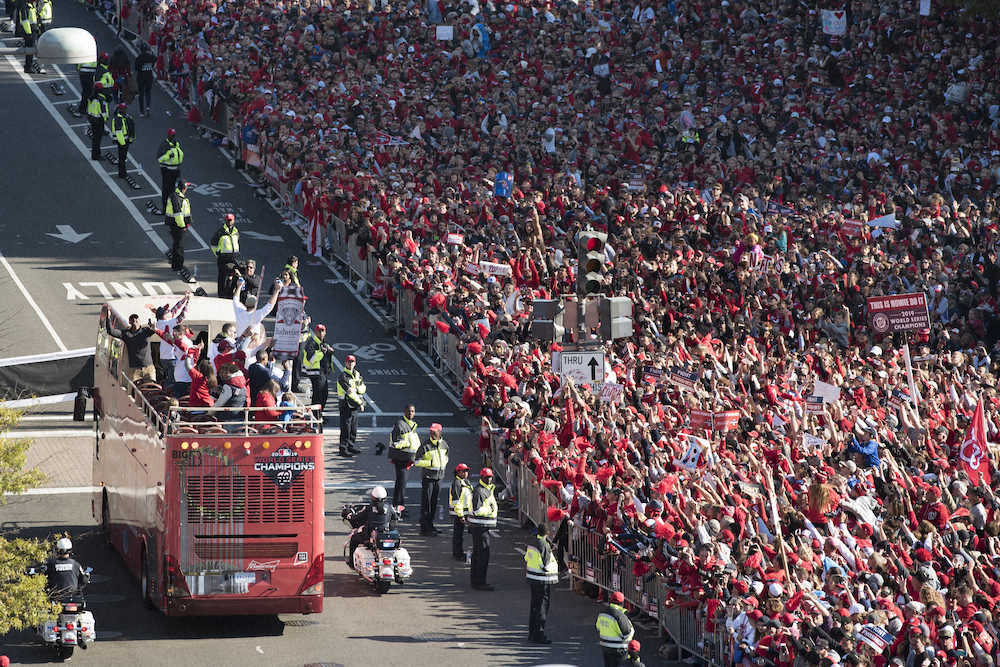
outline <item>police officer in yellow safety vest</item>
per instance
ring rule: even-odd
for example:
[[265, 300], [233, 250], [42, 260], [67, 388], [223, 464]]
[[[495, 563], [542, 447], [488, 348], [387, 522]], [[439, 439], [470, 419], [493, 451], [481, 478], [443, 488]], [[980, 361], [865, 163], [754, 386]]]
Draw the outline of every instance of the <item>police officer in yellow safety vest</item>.
[[364, 410], [364, 395], [366, 391], [366, 386], [356, 368], [356, 359], [354, 355], [347, 355], [344, 369], [338, 378], [337, 389], [339, 404], [340, 426], [340, 451], [343, 456], [345, 451], [350, 454], [358, 454], [361, 450], [356, 447], [357, 435], [357, 412]]
[[395, 484], [393, 492], [393, 505], [397, 507], [405, 507], [406, 472], [414, 463], [416, 453], [420, 446], [419, 437], [417, 433], [417, 424], [414, 419], [415, 413], [415, 406], [409, 404], [405, 409], [402, 416], [393, 429], [390, 435], [390, 444], [388, 456], [393, 463], [395, 470]]
[[87, 104], [87, 113], [90, 124], [92, 145], [91, 150], [91, 160], [100, 160], [101, 144], [105, 129], [105, 124], [109, 116], [109, 102], [101, 84], [97, 82], [93, 89], [93, 93]]
[[465, 558], [463, 541], [466, 521], [465, 515], [469, 510], [471, 504], [472, 486], [468, 480], [469, 468], [465, 463], [459, 463], [455, 468], [455, 474], [453, 482], [449, 490], [449, 506], [450, 512], [453, 517], [453, 537], [452, 544], [453, 558], [458, 561]]
[[13, 18], [15, 37], [23, 38], [23, 43], [26, 50], [24, 68], [24, 73], [32, 73], [34, 69], [34, 59], [31, 47], [33, 47], [38, 35], [38, 21], [37, 14], [33, 0], [17, 0], [14, 10]]
[[495, 496], [495, 487], [493, 483], [493, 471], [489, 468], [483, 468], [480, 473], [479, 483], [474, 486], [466, 518], [472, 538], [473, 544], [470, 575], [472, 588], [485, 591], [491, 591], [495, 588], [486, 581], [489, 558], [489, 531], [497, 526], [498, 505]]
[[115, 84], [114, 78], [110, 71], [110, 58], [108, 52], [102, 52], [99, 57], [95, 75], [95, 82], [100, 82], [104, 87], [106, 92], [110, 95]]
[[[327, 329], [324, 324], [317, 324], [302, 346], [302, 374], [309, 378], [312, 385], [311, 404], [319, 406], [317, 417], [322, 424], [324, 420], [323, 413], [329, 395], [328, 376], [331, 371], [333, 350], [325, 341]], [[341, 455], [350, 456], [341, 449]]]
[[39, 24], [39, 36], [51, 27], [53, 19], [52, 3], [51, 0], [38, 0], [37, 5], [37, 12]]
[[81, 89], [81, 96], [79, 104], [74, 115], [82, 115], [86, 110], [86, 105], [92, 95], [97, 65], [96, 61], [85, 63], [77, 64], [78, 75]]
[[546, 636], [545, 629], [551, 594], [551, 586], [558, 582], [558, 563], [553, 553], [547, 522], [543, 520], [538, 523], [536, 534], [536, 543], [527, 545], [525, 552], [526, 576], [531, 591], [529, 621], [529, 642], [541, 644], [550, 644], [551, 640]]
[[430, 432], [428, 440], [424, 442], [416, 452], [415, 465], [422, 469], [421, 502], [420, 527], [422, 535], [435, 535], [440, 532], [433, 524], [435, 514], [437, 510], [440, 487], [440, 482], [444, 477], [447, 467], [449, 458], [447, 442], [442, 438], [442, 425], [434, 422], [430, 427]]
[[119, 103], [115, 114], [112, 118], [111, 129], [112, 137], [118, 148], [118, 178], [127, 180], [127, 161], [129, 146], [135, 139], [135, 120], [126, 112], [127, 104]]
[[[172, 245], [169, 257], [171, 262], [171, 268], [176, 271], [185, 271], [183, 242], [184, 236], [191, 224], [191, 210], [189, 201], [186, 194], [189, 185], [185, 182], [180, 182], [167, 199], [165, 210], [165, 222], [171, 234], [172, 240]], [[193, 282], [192, 278], [189, 282]]]
[[298, 273], [298, 264], [299, 262], [298, 257], [293, 255], [289, 257], [283, 270], [288, 271], [293, 285], [299, 286], [300, 284]]
[[161, 172], [162, 206], [165, 210], [168, 193], [173, 192], [180, 175], [181, 166], [185, 155], [176, 138], [176, 131], [172, 128], [168, 128], [165, 140], [160, 144], [157, 154]]
[[239, 232], [235, 225], [235, 217], [231, 213], [225, 215], [224, 223], [215, 233], [211, 240], [211, 248], [216, 257], [218, 273], [217, 284], [218, 296], [222, 298], [232, 298], [232, 293], [225, 294], [225, 288], [229, 274], [237, 266], [239, 254]]
[[611, 594], [609, 607], [600, 613], [597, 618], [596, 625], [603, 654], [605, 667], [618, 667], [623, 664], [626, 657], [626, 650], [634, 634], [634, 628], [625, 613], [624, 605], [624, 595], [617, 591]]

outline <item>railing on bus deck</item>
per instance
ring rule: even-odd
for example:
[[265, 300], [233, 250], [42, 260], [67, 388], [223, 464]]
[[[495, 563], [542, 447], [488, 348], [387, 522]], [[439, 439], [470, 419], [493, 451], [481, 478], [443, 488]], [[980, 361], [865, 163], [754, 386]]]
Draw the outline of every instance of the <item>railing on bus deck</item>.
[[[315, 416], [315, 412], [320, 408], [319, 404], [307, 406], [297, 405], [292, 408], [284, 408], [269, 406], [258, 407], [246, 406], [240, 408], [216, 407], [168, 406], [166, 422], [167, 435], [197, 434], [202, 436], [223, 435], [264, 435], [284, 433], [306, 434], [311, 433], [318, 433], [321, 420]], [[298, 414], [290, 420], [251, 420], [250, 415], [258, 412], [295, 409]], [[223, 419], [218, 421], [205, 420], [217, 416]], [[196, 416], [201, 419], [190, 419]], [[185, 415], [189, 420], [182, 419]]]
[[155, 430], [157, 434], [163, 435], [165, 423], [164, 414], [159, 410], [149, 401], [146, 393], [133, 381], [128, 377], [124, 368], [119, 368], [117, 380], [122, 389], [126, 391], [134, 402], [139, 405]]

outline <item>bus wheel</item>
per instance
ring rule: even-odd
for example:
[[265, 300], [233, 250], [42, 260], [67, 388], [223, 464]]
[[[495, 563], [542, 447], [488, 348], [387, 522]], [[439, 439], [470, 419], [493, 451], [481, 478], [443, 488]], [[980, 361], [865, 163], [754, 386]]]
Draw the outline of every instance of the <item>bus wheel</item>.
[[111, 545], [111, 532], [110, 517], [109, 502], [106, 490], [102, 495], [101, 518], [101, 530], [105, 540], [108, 545]]
[[141, 554], [141, 575], [140, 580], [143, 603], [147, 608], [153, 608], [153, 606], [150, 589], [150, 578], [147, 552], [144, 545]]
[[391, 582], [379, 580], [375, 582], [375, 589], [378, 594], [384, 594], [388, 592], [391, 586]]

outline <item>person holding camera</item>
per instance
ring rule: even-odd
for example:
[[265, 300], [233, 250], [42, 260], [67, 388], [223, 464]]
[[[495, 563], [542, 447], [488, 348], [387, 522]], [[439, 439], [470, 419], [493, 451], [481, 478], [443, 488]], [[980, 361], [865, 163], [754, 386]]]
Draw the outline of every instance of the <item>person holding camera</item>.
[[230, 276], [234, 271], [239, 271], [238, 259], [239, 255], [239, 232], [235, 226], [235, 216], [231, 213], [225, 215], [223, 225], [216, 231], [211, 240], [211, 248], [216, 257], [218, 270], [217, 285], [217, 293], [220, 298], [232, 298], [232, 292], [227, 293], [227, 283], [231, 283]]

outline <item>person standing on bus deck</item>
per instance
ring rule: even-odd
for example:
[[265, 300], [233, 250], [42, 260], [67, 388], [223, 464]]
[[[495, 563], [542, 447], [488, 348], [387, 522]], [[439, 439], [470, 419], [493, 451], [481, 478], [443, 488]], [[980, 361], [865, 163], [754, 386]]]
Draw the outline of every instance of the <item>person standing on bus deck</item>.
[[166, 209], [168, 196], [175, 190], [179, 178], [184, 156], [183, 152], [176, 137], [176, 132], [174, 128], [168, 128], [166, 137], [159, 146], [157, 154], [161, 172], [161, 180], [162, 210]]
[[434, 422], [430, 427], [429, 437], [416, 452], [415, 465], [422, 469], [422, 482], [420, 526], [422, 535], [437, 535], [440, 531], [432, 525], [437, 511], [440, 486], [440, 482], [444, 477], [449, 459], [447, 442], [442, 438], [442, 425]]
[[118, 178], [127, 179], [127, 159], [130, 144], [135, 141], [135, 121], [126, 110], [128, 106], [124, 103], [118, 103], [116, 114], [112, 117], [111, 130], [112, 137], [118, 148]]
[[102, 83], [94, 83], [92, 95], [87, 104], [87, 111], [91, 134], [91, 160], [101, 160], [101, 144], [105, 129], [105, 125], [109, 115], [109, 102]]
[[136, 73], [137, 87], [137, 92], [139, 103], [140, 115], [148, 117], [151, 109], [151, 94], [154, 78], [154, 70], [156, 58], [152, 53], [148, 43], [142, 43], [139, 54], [135, 59], [134, 68]]
[[480, 473], [479, 482], [473, 489], [469, 509], [466, 516], [473, 542], [470, 573], [472, 589], [491, 591], [496, 589], [486, 581], [489, 561], [489, 531], [497, 527], [498, 506], [495, 496], [495, 487], [493, 483], [493, 472], [491, 468], [483, 468]]
[[[183, 297], [172, 305], [163, 305], [156, 308], [155, 313], [156, 320], [154, 328], [159, 332], [172, 332], [177, 325], [183, 322], [191, 296], [190, 290]], [[159, 345], [158, 355], [160, 362], [160, 383], [164, 388], [173, 384], [175, 356], [175, 351], [169, 336], [165, 337], [161, 336], [161, 341]]]
[[393, 492], [393, 505], [399, 508], [401, 513], [405, 511], [406, 472], [414, 463], [416, 453], [420, 446], [419, 437], [417, 433], [417, 424], [414, 419], [415, 413], [415, 405], [408, 405], [405, 409], [402, 416], [393, 429], [390, 435], [390, 444], [388, 456], [393, 463], [395, 470], [395, 484]]
[[[314, 328], [312, 333], [303, 345], [302, 351], [303, 355], [302, 373], [309, 377], [312, 387], [311, 404], [319, 406], [317, 418], [322, 424], [325, 420], [323, 414], [329, 393], [328, 378], [331, 368], [333, 349], [325, 343], [326, 327], [322, 324], [317, 324]], [[344, 451], [341, 446], [341, 455], [348, 456]]]
[[111, 318], [110, 313], [105, 322], [106, 330], [108, 334], [123, 341], [128, 356], [128, 370], [127, 374], [130, 380], [134, 382], [140, 378], [145, 378], [155, 382], [156, 375], [150, 348], [149, 339], [157, 333], [151, 320], [148, 326], [139, 326], [139, 315], [134, 313], [129, 316], [129, 326], [125, 329], [118, 329], [111, 326]]
[[526, 578], [531, 589], [529, 620], [529, 642], [541, 644], [550, 644], [551, 640], [546, 636], [545, 629], [550, 602], [552, 585], [558, 582], [558, 562], [553, 554], [552, 545], [549, 539], [548, 523], [544, 519], [539, 522], [536, 532], [536, 542], [527, 546], [525, 552]]
[[[164, 212], [166, 224], [171, 233], [172, 245], [169, 257], [171, 262], [171, 268], [176, 271], [184, 271], [184, 251], [183, 244], [184, 236], [192, 222], [190, 203], [187, 197], [188, 183], [182, 182], [177, 184], [176, 188], [166, 200]], [[194, 282], [193, 277], [189, 277], [186, 282]]]
[[225, 284], [230, 273], [237, 266], [239, 255], [239, 232], [235, 225], [235, 216], [230, 213], [225, 215], [223, 223], [213, 236], [210, 242], [211, 248], [216, 257], [218, 273], [217, 282], [217, 293], [220, 298], [229, 298], [233, 294], [225, 294]]
[[355, 369], [356, 359], [354, 355], [347, 355], [345, 362], [345, 366], [338, 379], [337, 388], [339, 403], [340, 427], [340, 447], [341, 455], [345, 450], [355, 455], [361, 452], [356, 446], [357, 436], [357, 412], [364, 410], [364, 395], [366, 391], [366, 386], [359, 372]]
[[634, 635], [634, 628], [625, 613], [624, 604], [624, 595], [620, 592], [615, 590], [610, 597], [609, 607], [598, 614], [596, 624], [605, 667], [619, 667], [626, 658], [627, 648]]
[[465, 516], [469, 509], [471, 502], [472, 484], [468, 481], [469, 467], [464, 463], [459, 463], [455, 468], [454, 479], [449, 490], [449, 509], [453, 519], [453, 537], [452, 544], [453, 558], [460, 561], [465, 557], [463, 545], [466, 520]]
[[293, 255], [289, 257], [283, 270], [288, 272], [291, 279], [291, 284], [301, 287], [298, 274], [298, 267], [299, 261], [298, 257]]

